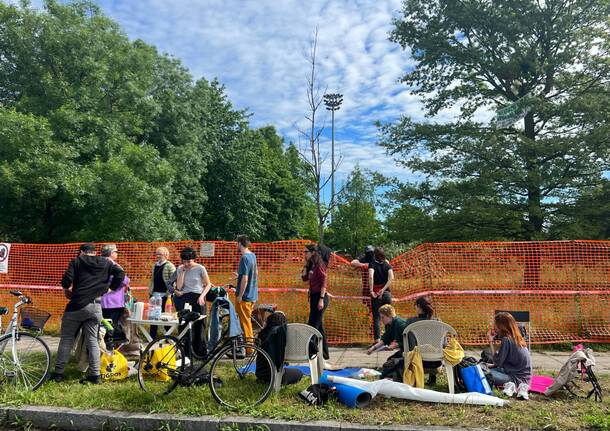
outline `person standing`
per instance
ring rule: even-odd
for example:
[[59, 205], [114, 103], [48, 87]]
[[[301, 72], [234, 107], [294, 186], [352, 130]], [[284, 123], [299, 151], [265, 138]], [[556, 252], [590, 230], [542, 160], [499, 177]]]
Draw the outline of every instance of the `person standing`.
[[247, 341], [254, 338], [251, 317], [255, 303], [258, 299], [258, 271], [256, 255], [249, 250], [251, 243], [246, 235], [239, 235], [236, 240], [237, 242], [237, 249], [241, 256], [238, 268], [237, 275], [236, 298], [236, 310], [244, 336]]
[[[120, 287], [116, 290], [111, 290], [104, 294], [101, 299], [102, 314], [104, 318], [112, 321], [112, 325], [116, 329], [124, 312], [125, 306], [125, 295], [129, 287], [130, 280], [126, 274]], [[118, 250], [116, 244], [106, 244], [102, 246], [101, 256], [110, 260], [114, 265], [118, 265], [117, 261], [118, 257]], [[113, 277], [111, 276], [108, 282], [111, 283]]]
[[[186, 304], [190, 305], [192, 310], [203, 315], [207, 314], [205, 299], [206, 295], [210, 289], [211, 285], [206, 268], [202, 265], [195, 262], [196, 257], [196, 253], [194, 249], [190, 247], [184, 247], [180, 254], [182, 263], [170, 278], [168, 283], [171, 285], [175, 282], [176, 285], [174, 293], [174, 297], [176, 309], [180, 311], [184, 309]], [[199, 320], [193, 324], [193, 349], [196, 356], [203, 357], [207, 351], [204, 340], [204, 320]], [[190, 350], [186, 353], [190, 357]], [[192, 346], [186, 346], [188, 350]]]
[[369, 309], [369, 313], [372, 313], [372, 304], [370, 292], [371, 288], [369, 284], [369, 276], [368, 269], [374, 261], [374, 247], [371, 245], [367, 245], [364, 250], [364, 255], [358, 258], [351, 261], [350, 265], [354, 268], [361, 270], [362, 282], [362, 303]]
[[[309, 299], [310, 307], [308, 325], [314, 327], [321, 333], [323, 340], [323, 356], [326, 361], [330, 358], [327, 339], [323, 323], [323, 316], [329, 304], [329, 300], [327, 292], [327, 268], [314, 245], [307, 245], [305, 249], [305, 264], [301, 276], [303, 281], [309, 281]], [[328, 363], [324, 367], [329, 368]]]
[[[99, 384], [100, 380], [100, 350], [98, 342], [98, 332], [100, 323], [102, 319], [101, 296], [107, 292], [109, 288], [114, 291], [121, 288], [125, 275], [123, 269], [108, 259], [100, 256], [96, 256], [94, 243], [85, 243], [80, 246], [79, 256], [71, 261], [61, 280], [61, 284], [65, 295], [69, 300], [62, 318], [60, 339], [54, 372], [50, 378], [56, 382], [60, 382], [63, 378], [64, 370], [74, 344], [77, 333], [82, 326], [85, 343], [88, 353], [88, 373], [81, 383]], [[112, 280], [109, 287], [108, 281], [112, 275]]]
[[[156, 261], [152, 269], [152, 276], [149, 283], [149, 298], [152, 297], [153, 293], [159, 293], [162, 297], [162, 312], [165, 312], [167, 300], [170, 295], [171, 286], [170, 279], [176, 270], [175, 266], [169, 260], [169, 250], [165, 247], [158, 247], [155, 252]], [[153, 339], [156, 338], [158, 327], [155, 325], [151, 325], [150, 334]]]
[[377, 246], [374, 250], [374, 258], [373, 262], [369, 264], [368, 269], [371, 303], [371, 308], [373, 320], [373, 329], [374, 343], [380, 342], [380, 318], [379, 309], [382, 305], [391, 304], [392, 300], [390, 288], [394, 278], [393, 270], [386, 257], [383, 248]]

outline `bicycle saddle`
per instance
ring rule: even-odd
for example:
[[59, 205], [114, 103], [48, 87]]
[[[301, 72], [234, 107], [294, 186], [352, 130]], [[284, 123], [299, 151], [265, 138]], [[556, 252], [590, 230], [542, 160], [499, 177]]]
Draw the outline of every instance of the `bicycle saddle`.
[[22, 296], [23, 294], [19, 291], [15, 290], [11, 290], [10, 293], [15, 296]]
[[9, 313], [9, 309], [6, 307], [0, 307], [0, 315], [5, 315]]
[[200, 316], [200, 313], [192, 311], [184, 310], [183, 310], [178, 313], [179, 318], [183, 321], [186, 322], [192, 322], [198, 320]]

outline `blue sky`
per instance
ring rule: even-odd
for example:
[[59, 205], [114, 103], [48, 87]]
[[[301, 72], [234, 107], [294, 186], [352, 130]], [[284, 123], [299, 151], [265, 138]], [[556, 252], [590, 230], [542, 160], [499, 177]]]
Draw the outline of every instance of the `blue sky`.
[[[274, 125], [287, 141], [298, 141], [297, 126], [303, 124], [307, 109], [305, 79], [308, 69], [306, 54], [314, 29], [318, 26], [319, 83], [330, 92], [344, 93], [344, 104], [336, 116], [336, 149], [343, 159], [337, 175], [342, 179], [357, 165], [405, 180], [416, 178], [414, 174], [399, 166], [376, 144], [378, 136], [374, 121], [390, 122], [407, 113], [415, 119], [423, 119], [420, 100], [409, 94], [409, 89], [397, 80], [415, 64], [409, 52], [388, 40], [392, 19], [399, 16], [401, 0], [262, 0], [254, 1], [232, 0], [145, 0], [129, 1], [97, 0], [98, 4], [106, 14], [117, 21], [131, 39], [139, 38], [180, 59], [190, 70], [194, 77], [217, 78], [225, 85], [231, 100], [237, 108], [248, 108], [252, 115], [251, 126]], [[327, 127], [322, 148], [327, 153], [330, 147], [330, 115], [323, 109]], [[449, 120], [456, 113], [455, 109], [440, 112], [435, 121]]]

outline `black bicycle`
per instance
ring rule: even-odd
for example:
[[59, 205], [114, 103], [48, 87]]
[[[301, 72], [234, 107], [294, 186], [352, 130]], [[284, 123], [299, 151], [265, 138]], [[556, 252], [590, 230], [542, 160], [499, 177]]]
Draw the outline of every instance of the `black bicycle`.
[[[273, 368], [273, 362], [267, 353], [252, 340], [246, 340], [242, 337], [222, 337], [212, 350], [200, 358], [192, 349], [184, 349], [192, 346], [192, 327], [194, 323], [207, 317], [195, 312], [184, 310], [178, 313], [181, 326], [186, 325], [178, 336], [164, 336], [150, 342], [142, 353], [138, 366], [138, 381], [142, 389], [157, 396], [168, 394], [178, 386], [208, 385], [215, 400], [219, 403], [232, 409], [249, 408], [264, 402], [273, 391], [275, 374], [271, 373], [271, 381], [261, 381], [257, 379], [253, 369], [258, 365]], [[187, 350], [191, 352], [190, 358], [185, 354]]]

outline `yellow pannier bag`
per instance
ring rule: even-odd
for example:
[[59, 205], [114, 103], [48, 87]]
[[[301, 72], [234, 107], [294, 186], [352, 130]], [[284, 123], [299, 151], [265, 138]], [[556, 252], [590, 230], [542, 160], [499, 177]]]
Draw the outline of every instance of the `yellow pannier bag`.
[[146, 357], [142, 359], [143, 373], [152, 376], [154, 380], [165, 382], [170, 380], [171, 378], [167, 371], [176, 369], [176, 350], [174, 344], [169, 344], [167, 345], [149, 352]]

